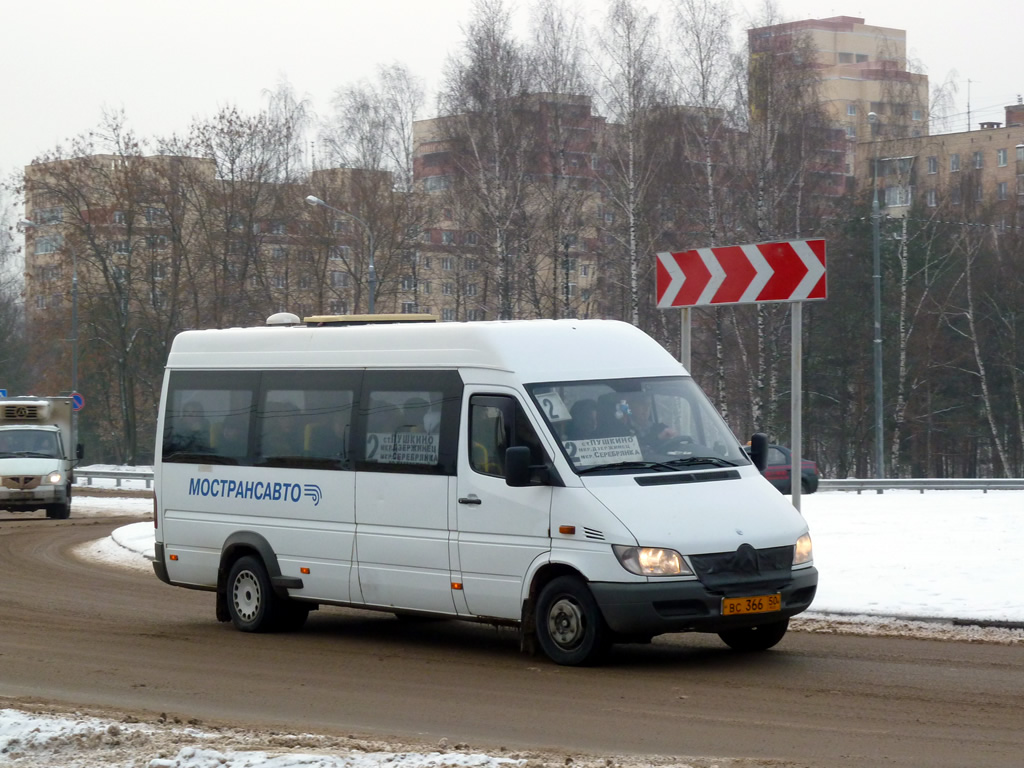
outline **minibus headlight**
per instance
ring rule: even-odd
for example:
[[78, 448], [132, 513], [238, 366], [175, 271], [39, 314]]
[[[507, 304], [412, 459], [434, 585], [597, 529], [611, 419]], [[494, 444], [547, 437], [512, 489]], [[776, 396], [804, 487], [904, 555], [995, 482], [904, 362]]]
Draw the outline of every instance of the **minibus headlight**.
[[810, 534], [804, 534], [797, 540], [794, 551], [793, 565], [800, 565], [812, 562], [813, 558], [813, 550]]
[[692, 575], [692, 572], [680, 554], [674, 550], [651, 547], [638, 547], [619, 545], [613, 545], [613, 550], [621, 565], [629, 572], [642, 576], [669, 576]]
[[61, 471], [53, 471], [47, 475], [46, 480], [49, 484], [55, 485], [60, 484], [63, 478]]

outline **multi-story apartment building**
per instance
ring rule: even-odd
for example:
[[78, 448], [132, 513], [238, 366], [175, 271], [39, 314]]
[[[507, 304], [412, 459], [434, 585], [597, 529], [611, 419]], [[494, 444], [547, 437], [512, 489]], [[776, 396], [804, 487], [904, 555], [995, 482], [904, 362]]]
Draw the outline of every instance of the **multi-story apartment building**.
[[877, 184], [880, 205], [891, 216], [903, 216], [915, 202], [929, 209], [943, 208], [967, 212], [965, 219], [983, 213], [997, 230], [1024, 225], [1024, 105], [1017, 104], [1005, 107], [1006, 123], [983, 122], [977, 130], [929, 136], [896, 137], [887, 135], [884, 124], [877, 140], [861, 142], [857, 146], [857, 169], [862, 188], [870, 189]]
[[855, 144], [871, 137], [879, 124], [870, 118], [872, 114], [885, 125], [889, 136], [926, 136], [929, 132], [928, 114], [929, 88], [927, 76], [910, 71], [906, 53], [906, 31], [867, 24], [863, 18], [839, 16], [822, 19], [809, 19], [747, 30], [751, 57], [795, 50], [809, 45], [820, 80], [820, 97], [827, 112], [838, 126], [842, 127], [848, 140], [846, 166], [846, 175], [854, 175]]

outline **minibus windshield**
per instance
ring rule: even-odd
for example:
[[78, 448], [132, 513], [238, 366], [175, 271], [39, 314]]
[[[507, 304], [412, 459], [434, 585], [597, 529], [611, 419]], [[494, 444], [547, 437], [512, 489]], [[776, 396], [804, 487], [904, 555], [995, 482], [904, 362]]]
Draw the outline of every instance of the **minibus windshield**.
[[541, 383], [528, 385], [527, 389], [567, 458], [578, 474], [673, 471], [746, 465], [751, 462], [727, 425], [691, 377], [670, 377], [615, 379]]

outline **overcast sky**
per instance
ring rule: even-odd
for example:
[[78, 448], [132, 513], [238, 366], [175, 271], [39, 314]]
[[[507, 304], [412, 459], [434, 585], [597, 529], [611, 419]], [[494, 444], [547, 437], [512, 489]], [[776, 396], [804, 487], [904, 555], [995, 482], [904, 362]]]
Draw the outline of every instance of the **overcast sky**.
[[[445, 55], [458, 49], [472, 0], [305, 0], [293, 3], [267, 0], [51, 0], [43, 4], [22, 0], [0, 0], [0, 173], [5, 175], [68, 138], [98, 126], [104, 109], [124, 109], [131, 127], [146, 139], [185, 129], [193, 117], [207, 117], [230, 103], [252, 112], [264, 105], [263, 93], [284, 79], [324, 117], [330, 113], [330, 98], [337, 87], [372, 75], [377, 65], [401, 62], [426, 81], [429, 90], [438, 87]], [[955, 71], [958, 87], [956, 129], [966, 130], [969, 79], [972, 126], [983, 120], [1004, 120], [1003, 108], [1024, 92], [1024, 74], [1015, 66], [1024, 11], [1018, 0], [934, 0], [928, 4], [881, 0], [778, 0], [778, 13], [787, 20], [845, 15], [862, 17], [870, 24], [907, 30], [909, 56], [919, 61], [935, 85]], [[763, 6], [759, 0], [733, 0], [737, 30], [745, 29]], [[602, 18], [608, 0], [575, 0], [594, 24]], [[516, 0], [517, 17], [524, 36], [530, 0]], [[665, 8], [668, 0], [647, 0], [650, 8]]]

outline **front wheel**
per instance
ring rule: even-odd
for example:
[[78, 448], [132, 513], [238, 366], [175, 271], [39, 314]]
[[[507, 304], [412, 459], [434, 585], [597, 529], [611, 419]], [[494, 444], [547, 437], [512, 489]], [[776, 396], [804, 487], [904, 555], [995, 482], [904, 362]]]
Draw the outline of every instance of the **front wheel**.
[[788, 630], [789, 618], [781, 621], [717, 633], [722, 641], [732, 649], [743, 652], [756, 652], [770, 649], [780, 642]]
[[580, 578], [573, 576], [562, 576], [551, 581], [542, 589], [537, 602], [535, 619], [537, 639], [546, 655], [559, 665], [573, 666], [594, 663], [602, 658], [610, 646], [609, 632], [595, 600], [587, 585]]

